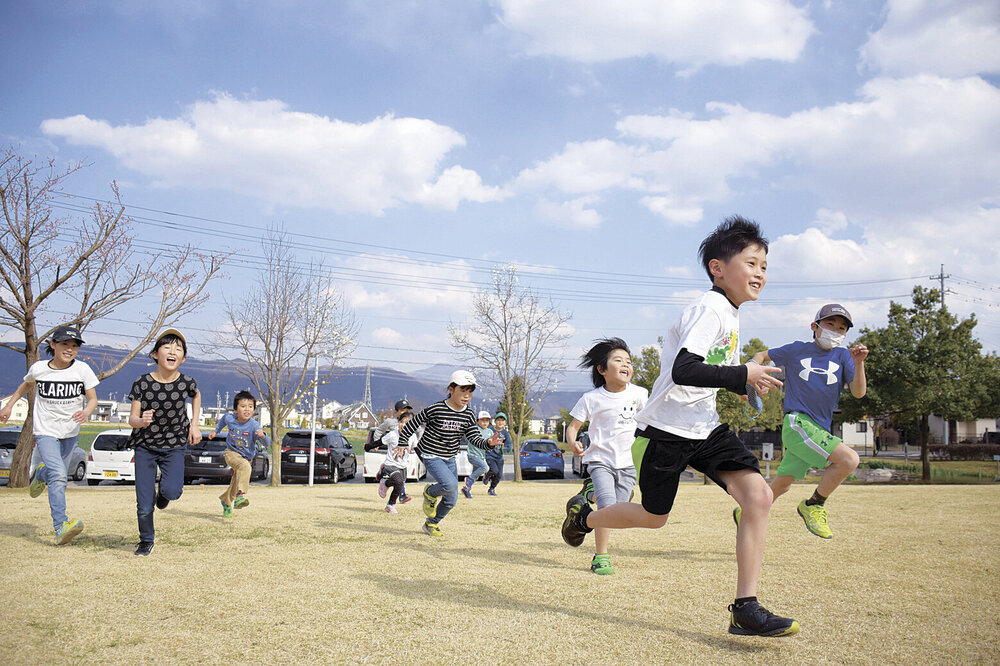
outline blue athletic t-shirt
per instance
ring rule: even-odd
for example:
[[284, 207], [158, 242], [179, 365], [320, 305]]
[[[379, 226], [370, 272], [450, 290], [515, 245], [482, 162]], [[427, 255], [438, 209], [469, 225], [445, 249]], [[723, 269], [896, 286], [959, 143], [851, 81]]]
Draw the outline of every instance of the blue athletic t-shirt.
[[801, 412], [806, 414], [827, 431], [832, 429], [832, 414], [838, 403], [841, 392], [854, 378], [855, 364], [849, 350], [843, 347], [837, 347], [831, 350], [824, 350], [814, 342], [797, 341], [786, 345], [768, 350], [768, 355], [775, 365], [784, 366], [785, 377], [784, 384], [785, 393], [783, 409], [785, 413]]

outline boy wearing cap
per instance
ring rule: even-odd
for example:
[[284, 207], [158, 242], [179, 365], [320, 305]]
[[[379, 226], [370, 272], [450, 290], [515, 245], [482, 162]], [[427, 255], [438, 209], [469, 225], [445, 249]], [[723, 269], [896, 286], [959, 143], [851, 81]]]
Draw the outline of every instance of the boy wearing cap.
[[51, 515], [58, 545], [67, 544], [85, 528], [81, 520], [69, 519], [66, 513], [65, 490], [67, 483], [67, 464], [78, 441], [80, 425], [86, 421], [97, 405], [96, 388], [98, 380], [92, 369], [85, 363], [76, 358], [83, 341], [78, 328], [72, 325], [58, 327], [46, 344], [46, 353], [53, 358], [48, 361], [41, 360], [31, 365], [21, 384], [4, 408], [0, 410], [0, 423], [9, 419], [12, 406], [35, 385], [37, 393], [33, 411], [32, 431], [35, 438], [37, 455], [41, 461], [32, 471], [29, 495], [36, 498], [47, 485]]
[[[785, 367], [784, 417], [782, 431], [783, 457], [771, 486], [774, 500], [785, 493], [796, 479], [802, 479], [811, 467], [826, 468], [818, 485], [811, 498], [800, 501], [797, 510], [809, 531], [822, 538], [832, 538], [825, 501], [830, 495], [856, 468], [859, 462], [857, 453], [831, 433], [833, 412], [837, 405], [843, 388], [847, 385], [855, 398], [862, 398], [866, 392], [864, 361], [869, 352], [865, 345], [859, 344], [847, 349], [840, 346], [853, 323], [850, 315], [844, 307], [836, 303], [825, 305], [818, 311], [811, 325], [813, 340], [800, 341], [760, 352], [752, 359], [759, 364], [773, 363]], [[734, 512], [734, 518], [739, 526], [740, 512], [739, 507]]]
[[497, 496], [496, 489], [503, 477], [504, 452], [512, 452], [513, 448], [511, 436], [507, 428], [506, 414], [499, 412], [494, 416], [493, 429], [502, 439], [502, 444], [487, 451], [485, 457], [489, 470], [483, 475], [483, 484], [489, 486], [487, 493], [491, 496]]
[[[486, 450], [473, 444], [465, 438], [463, 438], [467, 448], [468, 461], [472, 464], [472, 468], [461, 490], [464, 496], [468, 499], [472, 498], [471, 488], [481, 475], [489, 469], [486, 459]], [[494, 432], [489, 426], [492, 418], [488, 411], [479, 411], [477, 419], [477, 425], [483, 439], [488, 439], [493, 436]]]

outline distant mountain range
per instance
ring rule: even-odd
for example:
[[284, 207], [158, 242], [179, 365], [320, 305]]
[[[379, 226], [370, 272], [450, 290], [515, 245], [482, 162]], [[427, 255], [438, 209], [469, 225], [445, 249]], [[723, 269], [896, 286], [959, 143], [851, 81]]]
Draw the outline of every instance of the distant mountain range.
[[[372, 407], [377, 411], [390, 409], [397, 399], [404, 397], [417, 409], [445, 397], [448, 379], [457, 366], [437, 364], [430, 367], [408, 373], [384, 367], [371, 366]], [[207, 360], [191, 357], [182, 365], [182, 371], [197, 380], [204, 405], [227, 404], [238, 390], [248, 389], [256, 393], [248, 378], [238, 372], [239, 361]], [[345, 367], [337, 369], [330, 383], [320, 386], [318, 391], [320, 402], [332, 400], [345, 404], [360, 401], [365, 393], [366, 367]], [[140, 354], [126, 364], [122, 370], [102, 380], [98, 390], [98, 398], [124, 400], [136, 378], [152, 369], [154, 365], [147, 355]], [[561, 407], [570, 409], [582, 393], [590, 388], [585, 375], [575, 372], [560, 382], [560, 390], [543, 397], [535, 411], [537, 417], [555, 416]], [[7, 348], [0, 348], [0, 396], [10, 395], [22, 381], [24, 374], [24, 359], [22, 355]], [[117, 363], [125, 354], [122, 350], [95, 345], [86, 345], [79, 356], [98, 372]], [[475, 409], [485, 408], [492, 412], [496, 406], [496, 400], [477, 400], [472, 401]]]

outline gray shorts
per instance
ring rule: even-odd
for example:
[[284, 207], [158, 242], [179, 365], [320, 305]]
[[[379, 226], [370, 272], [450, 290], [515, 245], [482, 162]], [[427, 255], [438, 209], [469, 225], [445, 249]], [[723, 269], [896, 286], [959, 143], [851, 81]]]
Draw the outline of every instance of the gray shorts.
[[631, 495], [637, 479], [636, 471], [633, 466], [617, 469], [600, 462], [591, 462], [587, 466], [594, 488], [594, 500], [599, 509], [617, 503], [630, 501]]

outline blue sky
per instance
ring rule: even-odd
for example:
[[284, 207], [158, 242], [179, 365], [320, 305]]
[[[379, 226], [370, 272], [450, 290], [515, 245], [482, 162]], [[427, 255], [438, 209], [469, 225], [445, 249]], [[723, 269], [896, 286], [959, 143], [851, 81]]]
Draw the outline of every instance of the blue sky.
[[[214, 284], [209, 307], [179, 323], [206, 337], [222, 323], [222, 298], [238, 298], [254, 275], [245, 258], [260, 254], [257, 238], [269, 225], [282, 224], [307, 254], [325, 258], [362, 326], [354, 359], [408, 370], [457, 359], [448, 342], [447, 323], [465, 321], [473, 289], [486, 285], [492, 265], [515, 262], [525, 282], [573, 313], [566, 358], [573, 360], [596, 336], [621, 335], [634, 347], [654, 343], [688, 301], [709, 285], [696, 259], [698, 242], [725, 216], [737, 212], [760, 222], [771, 243], [768, 284], [760, 301], [742, 308], [743, 334], [774, 346], [803, 336], [819, 304], [838, 300], [850, 309], [858, 326], [883, 326], [890, 298], [909, 302], [909, 291], [945, 266], [948, 306], [963, 316], [975, 311], [985, 349], [1000, 350], [1000, 88], [1000, 6], [994, 1], [901, 0], [844, 2], [624, 0], [525, 0], [184, 2], [183, 0], [2, 3], [0, 41], [6, 91], [0, 98], [0, 140], [24, 153], [92, 164], [66, 187], [70, 194], [103, 199], [113, 179], [139, 222], [135, 233], [150, 244], [182, 241], [237, 251], [225, 280]], [[131, 335], [127, 322], [92, 326], [95, 341], [125, 344]]]

